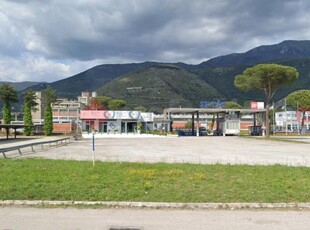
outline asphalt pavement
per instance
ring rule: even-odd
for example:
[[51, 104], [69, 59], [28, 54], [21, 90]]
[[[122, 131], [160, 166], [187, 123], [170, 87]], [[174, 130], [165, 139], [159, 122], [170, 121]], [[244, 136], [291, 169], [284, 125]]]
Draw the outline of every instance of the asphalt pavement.
[[75, 229], [110, 230], [170, 230], [174, 229], [183, 230], [207, 230], [205, 229], [220, 230], [234, 229], [243, 230], [259, 230], [263, 229], [268, 230], [308, 230], [310, 225], [310, 211], [271, 211], [261, 210], [257, 211], [241, 210], [177, 210], [133, 209], [87, 209], [65, 208], [51, 208], [47, 209], [10, 207], [0, 208], [0, 229], [11, 229], [52, 230], [56, 229], [69, 230]]

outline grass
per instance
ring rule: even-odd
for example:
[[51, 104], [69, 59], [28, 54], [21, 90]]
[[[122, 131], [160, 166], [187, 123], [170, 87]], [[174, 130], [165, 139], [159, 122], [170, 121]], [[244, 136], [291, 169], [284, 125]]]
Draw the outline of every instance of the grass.
[[134, 201], [157, 202], [310, 202], [310, 168], [303, 167], [271, 166], [196, 165], [192, 164], [166, 164], [162, 163], [152, 164], [128, 163], [116, 163], [96, 162], [94, 169], [90, 162], [33, 159], [14, 160], [8, 159], [0, 159], [0, 199], [5, 200], [17, 199], [24, 200], [76, 200], [99, 201]]

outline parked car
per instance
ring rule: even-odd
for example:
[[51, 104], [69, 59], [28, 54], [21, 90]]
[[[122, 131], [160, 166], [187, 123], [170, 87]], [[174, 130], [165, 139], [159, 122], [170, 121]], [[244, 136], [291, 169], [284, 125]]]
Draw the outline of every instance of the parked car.
[[200, 127], [199, 130], [199, 136], [207, 136], [208, 133], [206, 127]]

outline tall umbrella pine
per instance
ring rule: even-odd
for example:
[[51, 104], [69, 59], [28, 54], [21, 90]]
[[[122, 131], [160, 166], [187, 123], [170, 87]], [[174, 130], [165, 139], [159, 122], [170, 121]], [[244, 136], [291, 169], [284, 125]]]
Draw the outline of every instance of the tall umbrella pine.
[[241, 90], [245, 91], [252, 90], [261, 90], [265, 93], [266, 113], [266, 138], [270, 137], [269, 107], [271, 101], [277, 89], [282, 86], [288, 85], [298, 79], [299, 74], [296, 69], [292, 67], [275, 64], [259, 64], [247, 69], [240, 75], [236, 75], [234, 82], [235, 86]]
[[7, 83], [3, 83], [5, 84], [1, 84], [0, 89], [0, 100], [4, 102], [3, 111], [3, 116], [4, 124], [10, 124], [11, 122], [11, 103], [14, 103], [18, 101], [17, 92], [16, 90]]

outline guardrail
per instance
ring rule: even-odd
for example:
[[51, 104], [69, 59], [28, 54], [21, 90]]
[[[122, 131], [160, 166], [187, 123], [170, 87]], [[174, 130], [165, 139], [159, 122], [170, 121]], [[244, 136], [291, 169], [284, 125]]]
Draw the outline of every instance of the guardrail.
[[0, 148], [0, 152], [3, 154], [4, 158], [7, 158], [6, 153], [12, 151], [18, 150], [19, 154], [22, 155], [22, 153], [21, 149], [29, 147], [31, 147], [32, 152], [35, 152], [34, 147], [34, 146], [41, 145], [43, 150], [44, 143], [45, 144], [49, 144], [49, 146], [50, 148], [52, 143], [56, 143], [57, 146], [60, 141], [60, 145], [61, 144], [65, 143], [70, 142], [71, 137], [67, 137], [65, 138], [54, 140], [47, 141], [37, 142], [21, 145], [11, 146], [13, 147]]

